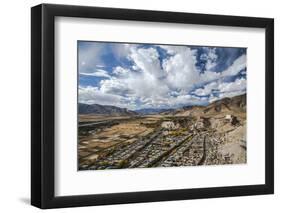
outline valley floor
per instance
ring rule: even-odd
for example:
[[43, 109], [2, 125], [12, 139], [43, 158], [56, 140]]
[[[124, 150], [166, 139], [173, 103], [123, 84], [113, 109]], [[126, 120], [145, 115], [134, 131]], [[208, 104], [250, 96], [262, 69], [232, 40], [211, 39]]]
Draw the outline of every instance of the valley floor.
[[207, 116], [177, 115], [160, 115], [139, 116], [131, 117], [127, 116], [119, 117], [84, 115], [79, 117], [79, 135], [78, 154], [79, 170], [93, 170], [108, 169], [131, 168], [165, 167], [182, 166], [212, 165], [235, 164], [246, 163], [246, 128], [245, 113], [234, 113], [231, 115], [225, 113], [221, 113]]

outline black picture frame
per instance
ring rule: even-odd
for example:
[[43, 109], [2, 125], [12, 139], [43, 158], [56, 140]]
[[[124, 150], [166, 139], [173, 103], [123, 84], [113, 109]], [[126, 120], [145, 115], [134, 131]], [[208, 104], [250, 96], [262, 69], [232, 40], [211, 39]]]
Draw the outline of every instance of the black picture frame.
[[[264, 18], [232, 16], [200, 14], [158, 11], [106, 8], [98, 7], [74, 6], [46, 4], [42, 4], [31, 8], [31, 124], [31, 204], [42, 209], [51, 208], [69, 207], [114, 204], [164, 201], [175, 200], [237, 196], [268, 194], [274, 193], [274, 20], [270, 18]], [[258, 185], [232, 186], [206, 188], [154, 191], [102, 194], [63, 196], [55, 197], [54, 192], [55, 187], [54, 152], [55, 148], [54, 144], [55, 130], [55, 105], [54, 64], [55, 56], [54, 52], [55, 48], [54, 43], [54, 21], [57, 16], [69, 17], [92, 18], [154, 22], [191, 24], [261, 28], [265, 29], [266, 35], [265, 62], [266, 103], [265, 168], [265, 184]]]

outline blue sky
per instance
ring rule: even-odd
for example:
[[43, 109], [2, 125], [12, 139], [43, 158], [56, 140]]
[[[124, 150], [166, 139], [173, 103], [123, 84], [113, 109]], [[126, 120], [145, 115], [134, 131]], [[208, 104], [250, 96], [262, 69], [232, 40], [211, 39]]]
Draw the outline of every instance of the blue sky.
[[246, 75], [247, 71], [246, 62], [246, 48], [222, 47], [211, 47], [179, 45], [135, 44], [102, 42], [82, 41], [78, 41], [78, 61], [79, 83], [79, 102], [84, 103], [93, 104], [112, 105], [127, 108], [133, 110], [144, 108], [175, 108], [192, 105], [205, 105], [219, 99], [230, 97], [246, 93]]

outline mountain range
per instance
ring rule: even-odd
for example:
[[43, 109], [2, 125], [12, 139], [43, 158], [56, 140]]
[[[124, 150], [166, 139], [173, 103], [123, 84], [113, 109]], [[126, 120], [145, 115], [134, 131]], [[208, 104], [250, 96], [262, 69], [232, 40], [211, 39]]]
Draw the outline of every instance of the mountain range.
[[226, 98], [219, 100], [213, 102], [206, 106], [188, 106], [182, 107], [178, 109], [168, 109], [150, 108], [146, 108], [133, 111], [127, 109], [109, 105], [89, 104], [79, 103], [78, 108], [79, 114], [95, 114], [99, 115], [122, 116], [133, 116], [142, 115], [163, 114], [184, 115], [189, 114], [190, 111], [194, 113], [198, 112], [206, 114], [214, 112], [222, 112], [234, 110], [237, 111], [246, 111], [246, 94], [242, 95], [237, 96], [230, 98]]
[[137, 115], [139, 114], [135, 112], [127, 109], [109, 105], [90, 104], [79, 103], [78, 106], [78, 110], [79, 114], [96, 114], [103, 115], [120, 116], [124, 115], [131, 116]]
[[137, 112], [139, 114], [144, 115], [148, 115], [157, 114], [170, 111], [174, 109], [163, 109], [159, 108], [161, 109], [157, 108], [142, 108], [144, 109], [135, 110], [135, 112]]

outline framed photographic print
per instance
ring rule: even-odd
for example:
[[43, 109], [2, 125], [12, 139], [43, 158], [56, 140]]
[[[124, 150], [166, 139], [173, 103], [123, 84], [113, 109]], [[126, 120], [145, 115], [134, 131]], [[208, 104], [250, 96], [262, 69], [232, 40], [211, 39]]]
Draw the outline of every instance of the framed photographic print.
[[31, 204], [41, 208], [51, 208], [174, 200], [267, 194], [273, 194], [274, 187], [274, 20], [269, 18], [244, 17], [170, 12], [43, 4], [31, 8], [31, 43], [32, 109]]

